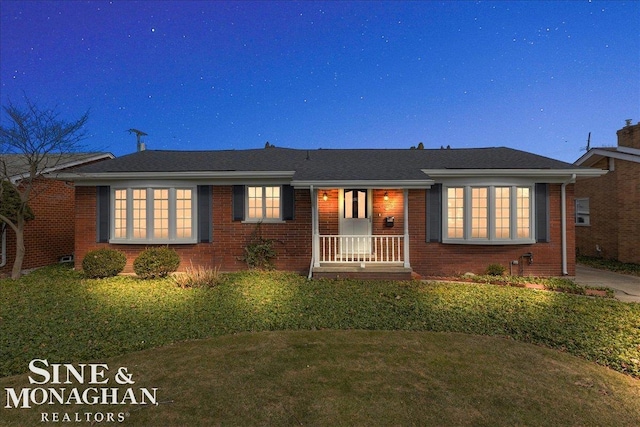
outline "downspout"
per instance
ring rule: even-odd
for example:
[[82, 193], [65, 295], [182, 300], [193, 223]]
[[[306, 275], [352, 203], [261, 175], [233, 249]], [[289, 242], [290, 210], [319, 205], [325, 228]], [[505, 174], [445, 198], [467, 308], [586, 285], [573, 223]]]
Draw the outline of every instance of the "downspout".
[[562, 254], [562, 274], [567, 277], [568, 273], [568, 269], [567, 238], [567, 224], [566, 213], [567, 209], [566, 198], [566, 186], [571, 183], [575, 182], [576, 174], [572, 174], [572, 177], [561, 185], [561, 218], [562, 228], [561, 232]]
[[317, 198], [314, 197], [315, 194], [313, 185], [310, 185], [311, 208], [312, 244], [312, 253], [308, 275], [308, 279], [311, 279], [313, 274], [313, 269], [315, 261], [316, 255], [316, 246], [315, 242], [316, 230], [316, 210]]

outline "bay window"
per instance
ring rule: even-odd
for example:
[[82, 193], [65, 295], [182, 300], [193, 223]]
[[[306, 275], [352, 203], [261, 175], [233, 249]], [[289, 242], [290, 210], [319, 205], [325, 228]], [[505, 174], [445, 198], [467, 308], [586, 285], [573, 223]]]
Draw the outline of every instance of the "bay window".
[[113, 208], [112, 237], [112, 243], [142, 242], [155, 243], [192, 243], [196, 241], [195, 218], [194, 214], [196, 203], [196, 192], [194, 188], [163, 187], [165, 188], [113, 188], [112, 193]]
[[443, 224], [444, 242], [455, 243], [502, 244], [515, 243], [534, 243], [532, 187], [526, 186], [504, 185], [497, 185], [475, 186], [466, 185], [447, 187], [443, 193], [444, 219]]

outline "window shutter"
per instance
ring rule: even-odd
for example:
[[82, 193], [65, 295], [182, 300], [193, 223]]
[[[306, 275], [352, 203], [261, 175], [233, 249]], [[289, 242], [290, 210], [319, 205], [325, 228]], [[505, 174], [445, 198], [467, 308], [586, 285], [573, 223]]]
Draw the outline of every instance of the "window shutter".
[[426, 214], [427, 242], [440, 242], [442, 239], [442, 184], [434, 184], [430, 189], [426, 191]]
[[109, 241], [110, 235], [110, 186], [96, 186], [96, 220], [97, 224], [96, 235], [96, 241], [99, 243], [105, 243]]
[[240, 221], [244, 220], [245, 208], [244, 206], [245, 202], [245, 187], [241, 185], [233, 185], [233, 221]]
[[198, 208], [197, 206], [198, 230], [198, 242], [203, 243], [210, 243], [212, 240], [212, 187], [207, 185], [202, 185], [197, 187], [197, 200]]
[[549, 201], [549, 185], [545, 183], [537, 183], [535, 186], [535, 222], [536, 226], [535, 230], [537, 242], [549, 242], [550, 240]]
[[282, 185], [282, 220], [293, 220], [295, 215], [295, 195], [293, 186], [287, 185]]

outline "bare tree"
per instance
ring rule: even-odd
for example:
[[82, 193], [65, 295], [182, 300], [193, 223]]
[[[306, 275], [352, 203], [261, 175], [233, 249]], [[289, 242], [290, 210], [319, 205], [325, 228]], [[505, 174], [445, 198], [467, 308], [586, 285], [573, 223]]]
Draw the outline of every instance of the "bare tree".
[[69, 122], [62, 119], [56, 109], [41, 108], [25, 96], [25, 107], [20, 107], [10, 102], [2, 108], [5, 114], [6, 122], [0, 124], [0, 199], [4, 207], [0, 212], [0, 225], [4, 223], [14, 231], [16, 238], [16, 254], [11, 276], [14, 280], [20, 277], [25, 254], [24, 235], [25, 224], [33, 215], [28, 203], [45, 188], [40, 184], [45, 180], [44, 174], [61, 165], [70, 154], [81, 150], [80, 142], [86, 137], [83, 128], [88, 119], [88, 111], [77, 120]]

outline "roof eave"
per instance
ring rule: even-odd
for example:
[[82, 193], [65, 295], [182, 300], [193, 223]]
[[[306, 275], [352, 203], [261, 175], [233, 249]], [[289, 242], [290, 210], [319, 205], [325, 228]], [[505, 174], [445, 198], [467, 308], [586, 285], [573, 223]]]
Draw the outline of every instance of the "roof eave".
[[587, 167], [596, 163], [603, 158], [613, 158], [638, 163], [640, 163], [640, 155], [635, 153], [636, 150], [632, 151], [628, 149], [621, 151], [605, 150], [595, 148], [597, 149], [592, 149], [573, 163], [577, 166], [583, 166]]
[[433, 178], [464, 178], [487, 177], [509, 177], [545, 179], [549, 182], [563, 182], [568, 178], [573, 176], [580, 177], [597, 177], [606, 174], [606, 170], [591, 168], [576, 168], [574, 169], [422, 169], [422, 172]]
[[387, 189], [391, 188], [414, 189], [428, 189], [434, 184], [434, 180], [430, 179], [418, 180], [336, 180], [329, 179], [325, 180], [296, 180], [292, 181], [291, 185], [296, 188], [325, 188], [356, 188]]
[[63, 173], [55, 175], [57, 179], [62, 179], [79, 183], [101, 181], [106, 182], [120, 180], [164, 180], [187, 179], [191, 180], [204, 179], [265, 179], [286, 179], [290, 180], [296, 171], [182, 171], [180, 172], [113, 172], [91, 173]]

